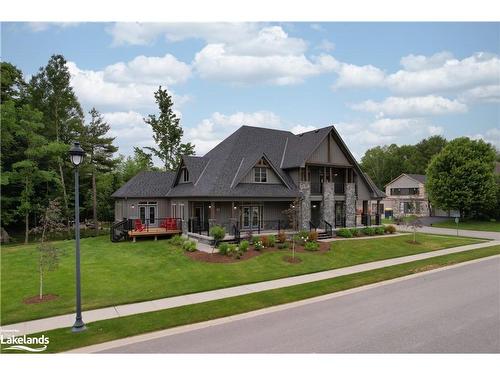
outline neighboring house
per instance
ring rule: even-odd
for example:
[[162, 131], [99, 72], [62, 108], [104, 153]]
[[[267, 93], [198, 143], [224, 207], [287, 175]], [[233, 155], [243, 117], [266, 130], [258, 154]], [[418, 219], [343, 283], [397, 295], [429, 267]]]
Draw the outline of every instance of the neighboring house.
[[446, 217], [453, 216], [457, 213], [454, 211], [449, 212], [436, 207], [432, 207], [429, 201], [425, 188], [426, 176], [419, 174], [408, 174], [404, 173], [385, 185], [386, 197], [382, 202], [387, 217], [388, 216], [400, 217], [405, 215], [430, 216], [441, 216]]
[[405, 215], [414, 214], [418, 216], [430, 216], [429, 203], [425, 189], [426, 176], [418, 174], [408, 174], [404, 173], [385, 185], [386, 197], [383, 201], [385, 211], [392, 212], [392, 216], [396, 217], [400, 217]]
[[206, 231], [214, 224], [222, 225], [229, 231], [234, 229], [255, 231], [285, 229], [290, 228], [290, 216], [284, 211], [295, 210], [299, 228], [307, 229], [314, 228], [341, 227], [375, 223], [379, 218], [371, 217], [371, 202], [379, 202], [385, 196], [363, 172], [333, 126], [296, 135], [287, 131], [243, 126], [202, 157], [184, 156], [177, 172], [140, 172], [112, 195], [115, 199], [115, 220], [138, 219], [152, 226], [158, 225], [161, 218], [173, 217], [183, 219], [183, 232], [195, 232]]

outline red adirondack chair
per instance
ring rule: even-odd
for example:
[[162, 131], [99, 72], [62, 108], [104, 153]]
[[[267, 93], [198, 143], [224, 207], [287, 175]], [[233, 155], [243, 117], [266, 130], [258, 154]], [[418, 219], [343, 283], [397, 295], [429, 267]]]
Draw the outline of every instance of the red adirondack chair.
[[135, 231], [137, 231], [142, 232], [145, 228], [145, 227], [142, 223], [140, 219], [135, 219]]

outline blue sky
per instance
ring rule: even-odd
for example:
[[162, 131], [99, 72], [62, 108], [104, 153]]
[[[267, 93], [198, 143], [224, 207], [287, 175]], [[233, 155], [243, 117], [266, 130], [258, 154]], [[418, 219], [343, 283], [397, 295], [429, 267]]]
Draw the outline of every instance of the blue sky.
[[216, 23], [191, 24], [117, 23], [2, 23], [1, 47], [2, 59], [17, 65], [28, 78], [55, 53], [62, 53], [69, 62], [73, 86], [86, 112], [94, 105], [110, 124], [121, 153], [130, 155], [134, 146], [152, 145], [151, 131], [141, 118], [156, 111], [153, 94], [159, 84], [170, 89], [182, 120], [186, 139], [195, 143], [197, 152], [201, 155], [243, 124], [284, 129], [298, 132], [334, 124], [357, 158], [361, 157], [367, 148], [390, 143], [411, 144], [431, 135], [440, 134], [450, 139], [462, 135], [485, 139], [500, 148], [500, 23]]

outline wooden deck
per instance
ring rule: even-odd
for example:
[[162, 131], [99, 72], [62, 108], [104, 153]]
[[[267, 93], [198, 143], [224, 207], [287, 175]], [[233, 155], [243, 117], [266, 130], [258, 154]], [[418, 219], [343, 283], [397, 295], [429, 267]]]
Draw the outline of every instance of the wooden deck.
[[155, 240], [157, 240], [157, 237], [160, 236], [182, 234], [182, 230], [181, 229], [169, 230], [159, 227], [150, 227], [141, 231], [132, 230], [128, 232], [129, 237], [133, 239], [133, 242], [136, 242], [136, 238], [139, 237], [154, 237]]

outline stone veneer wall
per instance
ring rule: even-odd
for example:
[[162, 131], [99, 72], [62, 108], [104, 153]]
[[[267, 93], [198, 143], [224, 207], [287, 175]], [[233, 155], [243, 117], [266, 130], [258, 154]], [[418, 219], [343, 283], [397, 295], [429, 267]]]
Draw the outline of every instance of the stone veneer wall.
[[328, 182], [323, 183], [323, 193], [322, 212], [322, 216], [321, 214], [322, 219], [334, 226], [335, 220], [335, 213], [334, 209], [335, 209], [334, 187], [334, 183]]
[[345, 191], [346, 209], [346, 227], [354, 227], [356, 218], [356, 204], [355, 187], [355, 183], [346, 183]]
[[309, 230], [309, 222], [311, 218], [310, 198], [311, 192], [310, 186], [310, 182], [299, 182], [299, 190], [303, 193], [302, 199], [300, 203], [299, 229]]

